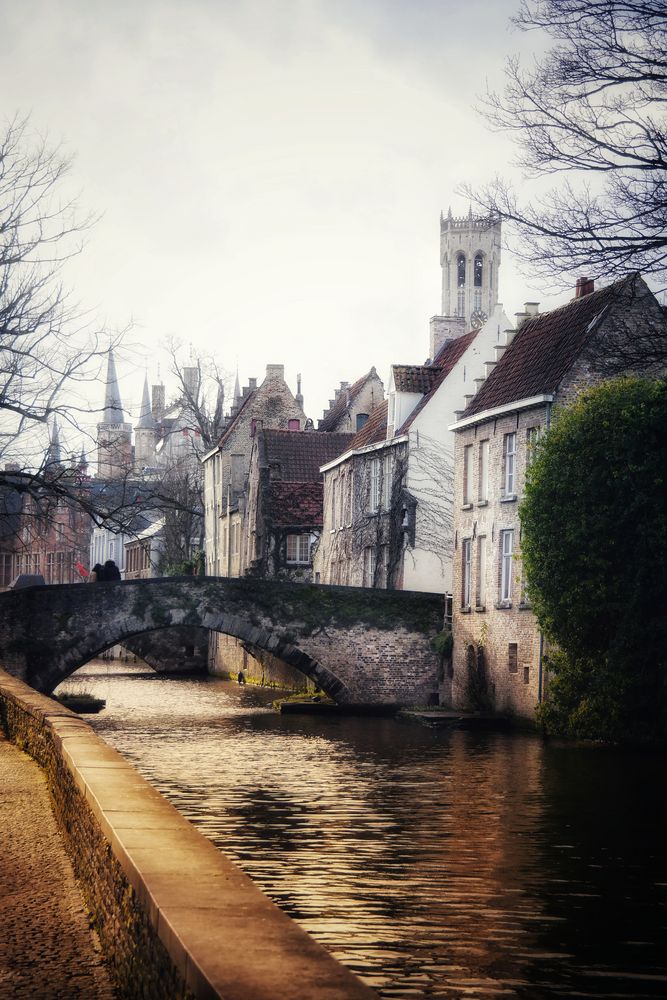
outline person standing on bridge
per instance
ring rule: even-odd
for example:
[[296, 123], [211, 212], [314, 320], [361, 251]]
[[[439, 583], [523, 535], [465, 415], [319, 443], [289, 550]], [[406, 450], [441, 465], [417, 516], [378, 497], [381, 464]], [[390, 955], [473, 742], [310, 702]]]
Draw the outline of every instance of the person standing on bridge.
[[98, 563], [93, 566], [88, 579], [88, 582], [93, 583], [102, 581], [104, 578], [104, 567]]
[[113, 560], [106, 560], [104, 568], [104, 574], [103, 579], [106, 581], [121, 581], [121, 575], [117, 566]]

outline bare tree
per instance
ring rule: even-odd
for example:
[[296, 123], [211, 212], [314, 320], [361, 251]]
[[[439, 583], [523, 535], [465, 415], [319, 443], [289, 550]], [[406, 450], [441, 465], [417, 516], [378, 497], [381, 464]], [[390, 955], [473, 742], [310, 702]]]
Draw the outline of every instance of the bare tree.
[[417, 550], [427, 551], [436, 556], [443, 567], [451, 557], [453, 533], [453, 462], [442, 443], [422, 434], [413, 433], [409, 442], [401, 442], [378, 451], [358, 454], [352, 458], [348, 469], [338, 481], [346, 495], [337, 495], [334, 501], [337, 509], [333, 516], [338, 529], [326, 537], [322, 556], [325, 578], [331, 582], [349, 583], [360, 579], [368, 586], [393, 589], [402, 587], [404, 563], [408, 559], [415, 559]]
[[89, 319], [72, 301], [63, 284], [63, 267], [81, 250], [83, 237], [92, 220], [80, 216], [75, 201], [63, 199], [63, 180], [70, 166], [59, 150], [32, 132], [26, 119], [15, 119], [6, 125], [0, 137], [0, 464], [0, 485], [36, 497], [41, 505], [49, 495], [78, 497], [71, 476], [49, 464], [46, 454], [47, 428], [57, 416], [61, 426], [79, 428], [81, 415], [90, 411], [85, 388], [99, 377], [108, 344], [100, 345], [100, 332], [91, 327]]
[[[664, 115], [667, 98], [667, 10], [663, 0], [523, 0], [513, 23], [522, 31], [541, 30], [555, 40], [552, 49], [526, 69], [516, 56], [507, 60], [505, 93], [487, 92], [482, 110], [494, 129], [515, 133], [519, 163], [528, 178], [538, 182], [538, 194], [530, 201], [521, 196], [501, 177], [480, 190], [463, 189], [484, 214], [509, 222], [517, 237], [512, 247], [533, 273], [550, 280], [552, 287], [571, 285], [571, 274], [614, 277], [634, 270], [663, 279], [667, 268], [667, 123]], [[539, 179], [562, 174], [558, 185], [546, 189]]]

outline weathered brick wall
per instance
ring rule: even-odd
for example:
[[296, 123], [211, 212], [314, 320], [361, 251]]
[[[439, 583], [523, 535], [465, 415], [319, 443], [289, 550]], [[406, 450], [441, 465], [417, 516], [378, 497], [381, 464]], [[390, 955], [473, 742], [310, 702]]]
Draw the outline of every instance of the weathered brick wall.
[[214, 631], [211, 635], [209, 672], [213, 675], [236, 680], [239, 672], [243, 672], [246, 681], [262, 686], [280, 688], [294, 692], [315, 691], [315, 684], [304, 674], [291, 667], [270, 654], [257, 649], [255, 656], [238, 639]]

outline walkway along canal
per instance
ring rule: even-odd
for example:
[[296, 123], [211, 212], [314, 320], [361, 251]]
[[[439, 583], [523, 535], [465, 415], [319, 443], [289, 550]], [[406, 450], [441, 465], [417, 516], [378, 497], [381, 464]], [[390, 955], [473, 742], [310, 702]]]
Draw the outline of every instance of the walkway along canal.
[[[98, 662], [85, 667], [85, 687], [107, 699], [107, 710], [91, 720], [98, 733], [123, 753], [203, 832], [243, 867], [273, 899], [382, 996], [394, 998], [447, 998], [664, 997], [667, 993], [667, 954], [663, 945], [667, 905], [667, 854], [665, 850], [666, 760], [662, 755], [549, 745], [533, 735], [433, 730], [389, 719], [280, 716], [269, 708], [275, 693], [219, 680], [168, 679]], [[239, 942], [253, 961], [252, 939]], [[81, 672], [67, 681], [67, 687], [81, 686]]]

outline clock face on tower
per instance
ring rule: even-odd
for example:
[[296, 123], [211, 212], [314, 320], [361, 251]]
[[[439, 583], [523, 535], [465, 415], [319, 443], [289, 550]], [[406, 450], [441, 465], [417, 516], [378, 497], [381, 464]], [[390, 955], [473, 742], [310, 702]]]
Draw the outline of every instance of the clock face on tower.
[[488, 318], [485, 312], [480, 310], [476, 310], [471, 314], [471, 318], [470, 322], [473, 329], [477, 329], [481, 328]]

